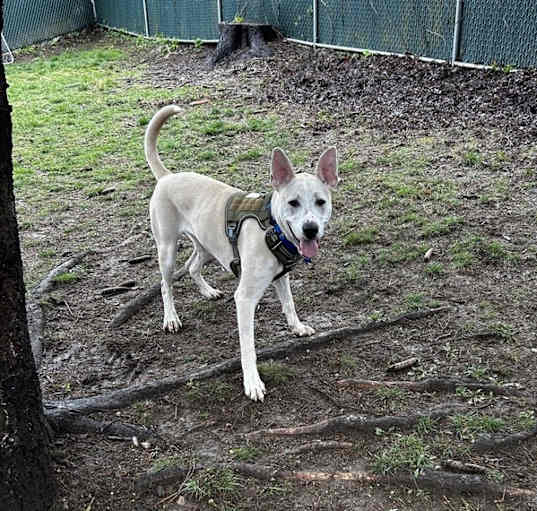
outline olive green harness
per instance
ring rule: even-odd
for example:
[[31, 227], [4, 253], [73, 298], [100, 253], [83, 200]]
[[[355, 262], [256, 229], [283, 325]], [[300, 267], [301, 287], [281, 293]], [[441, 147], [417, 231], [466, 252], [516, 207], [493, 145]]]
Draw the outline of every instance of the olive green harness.
[[294, 268], [300, 260], [301, 256], [295, 246], [287, 240], [274, 220], [271, 215], [271, 202], [272, 192], [262, 196], [251, 197], [245, 192], [236, 192], [227, 200], [225, 223], [226, 234], [232, 246], [234, 258], [230, 265], [231, 270], [239, 278], [241, 272], [240, 263], [240, 255], [238, 249], [238, 239], [243, 221], [249, 218], [254, 218], [265, 232], [265, 239], [267, 246], [283, 267], [282, 271], [275, 276], [274, 281]]

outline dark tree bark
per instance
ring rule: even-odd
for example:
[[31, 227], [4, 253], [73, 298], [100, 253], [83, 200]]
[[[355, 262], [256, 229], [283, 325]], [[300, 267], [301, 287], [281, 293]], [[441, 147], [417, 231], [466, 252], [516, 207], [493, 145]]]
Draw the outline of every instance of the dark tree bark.
[[[27, 324], [22, 266], [13, 192], [12, 165], [12, 128], [10, 110], [8, 103], [4, 67], [0, 61], [0, 316], [2, 323], [0, 330], [0, 508], [12, 511], [37, 511], [50, 509], [54, 502], [55, 490], [46, 424], [43, 413], [40, 387], [31, 350]], [[3, 26], [3, 0], [0, 0], [0, 31]]]
[[219, 41], [214, 54], [209, 61], [212, 68], [222, 59], [243, 48], [249, 49], [241, 54], [241, 58], [262, 57], [268, 57], [272, 55], [272, 51], [266, 42], [274, 40], [279, 36], [275, 30], [269, 25], [253, 23], [219, 23], [220, 36]]

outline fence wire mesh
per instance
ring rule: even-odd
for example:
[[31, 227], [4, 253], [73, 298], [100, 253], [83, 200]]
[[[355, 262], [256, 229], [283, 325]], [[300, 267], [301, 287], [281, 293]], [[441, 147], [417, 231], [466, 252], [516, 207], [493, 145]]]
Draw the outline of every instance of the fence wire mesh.
[[516, 0], [511, 1], [499, 0], [466, 0], [463, 6], [463, 23], [459, 53], [459, 60], [476, 63], [506, 65], [518, 67], [537, 67], [537, 2], [533, 0]]
[[143, 0], [95, 0], [95, 6], [97, 14], [97, 22], [108, 27], [115, 28], [138, 34], [145, 34], [145, 18]]
[[[287, 38], [331, 46], [413, 54], [425, 57], [447, 60], [451, 59], [457, 0], [220, 0], [223, 21], [240, 20], [271, 24]], [[464, 0], [457, 61], [525, 67], [537, 66], [537, 0]], [[162, 36], [186, 40], [217, 40], [219, 35], [218, 24], [218, 0], [115, 0], [94, 0], [98, 23], [141, 35]], [[10, 48], [18, 48], [87, 26], [94, 21], [92, 0], [7, 0], [5, 4], [5, 20], [4, 35]]]
[[188, 40], [213, 40], [218, 39], [219, 33], [217, 24], [218, 18], [217, 3], [213, 0], [198, 0], [194, 2], [190, 0], [147, 0], [149, 31], [149, 36], [162, 36]]
[[396, 0], [371, 0], [358, 2], [351, 0], [320, 0], [319, 5], [319, 43], [340, 46], [399, 53], [411, 53], [416, 55], [448, 60], [451, 53], [456, 2], [452, 0], [407, 0], [403, 2]]
[[11, 49], [20, 48], [86, 27], [94, 22], [93, 8], [89, 0], [9, 0], [4, 3], [4, 38]]

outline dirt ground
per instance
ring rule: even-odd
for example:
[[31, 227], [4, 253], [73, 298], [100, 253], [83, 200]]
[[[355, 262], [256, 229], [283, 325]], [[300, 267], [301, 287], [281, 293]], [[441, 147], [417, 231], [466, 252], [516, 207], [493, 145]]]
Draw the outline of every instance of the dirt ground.
[[[314, 264], [298, 266], [291, 278], [299, 316], [319, 332], [391, 318], [407, 311], [447, 307], [445, 312], [337, 341], [264, 364], [262, 374], [268, 389], [264, 403], [253, 403], [243, 395], [240, 372], [185, 385], [170, 393], [112, 412], [91, 415], [107, 423], [127, 423], [148, 427], [154, 434], [145, 447], [127, 438], [102, 434], [63, 435], [56, 438], [55, 455], [61, 509], [96, 511], [211, 509], [286, 510], [537, 510], [537, 501], [420, 487], [416, 484], [358, 483], [354, 481], [265, 481], [232, 472], [225, 464], [247, 462], [292, 471], [418, 474], [422, 467], [438, 468], [451, 459], [482, 466], [487, 480], [507, 487], [537, 489], [537, 443], [534, 437], [507, 447], [478, 452], [471, 447], [482, 435], [502, 436], [535, 428], [536, 389], [537, 185], [537, 73], [455, 69], [408, 58], [363, 56], [311, 49], [284, 42], [273, 43], [274, 57], [263, 60], [227, 60], [213, 70], [206, 68], [210, 48], [179, 47], [165, 54], [151, 50], [140, 57], [141, 81], [162, 89], [185, 85], [205, 88], [207, 100], [250, 106], [252, 111], [275, 113], [307, 157], [306, 171], [327, 144], [336, 144], [340, 153], [342, 183], [335, 195], [333, 221]], [[84, 278], [59, 287], [45, 299], [45, 358], [40, 372], [45, 400], [89, 396], [192, 371], [239, 355], [233, 296], [236, 281], [214, 265], [206, 269], [207, 280], [224, 291], [225, 298], [210, 302], [200, 297], [190, 279], [181, 279], [174, 288], [184, 327], [178, 334], [163, 334], [160, 297], [116, 330], [107, 326], [122, 305], [158, 280], [158, 265], [146, 218], [139, 218], [143, 237], [104, 256], [95, 254], [84, 259]], [[441, 419], [423, 420], [415, 427], [381, 429], [363, 433], [357, 429], [299, 436], [245, 436], [259, 429], [300, 426], [347, 414], [367, 418], [421, 414], [455, 405], [461, 410]], [[458, 387], [457, 392], [413, 392], [402, 387], [362, 389], [342, 379], [417, 381], [442, 376], [500, 385], [519, 392], [500, 395]], [[256, 342], [258, 349], [291, 339], [274, 292], [268, 290], [256, 314]], [[146, 472], [177, 464], [191, 470], [187, 478], [138, 492], [136, 483]], [[107, 225], [96, 244], [111, 247], [131, 235], [97, 206], [90, 213]], [[131, 293], [105, 298], [102, 288], [131, 280], [137, 284]], [[102, 31], [89, 37], [67, 40], [66, 47], [104, 44]], [[403, 370], [390, 373], [389, 365], [414, 357], [417, 363]], [[307, 444], [316, 440], [346, 442], [333, 450]], [[78, 252], [68, 239], [58, 238], [66, 254]], [[152, 257], [135, 265], [128, 261], [144, 254]], [[24, 248], [26, 262], [38, 247]], [[423, 255], [432, 247], [430, 262]], [[194, 466], [214, 467], [196, 472]]]

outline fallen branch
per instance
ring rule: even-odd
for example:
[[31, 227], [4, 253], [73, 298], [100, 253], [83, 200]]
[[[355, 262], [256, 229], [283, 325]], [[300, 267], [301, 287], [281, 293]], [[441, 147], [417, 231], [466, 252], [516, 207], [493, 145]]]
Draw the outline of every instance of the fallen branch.
[[146, 491], [157, 486], [174, 483], [181, 481], [198, 471], [217, 468], [223, 468], [230, 469], [242, 475], [266, 481], [277, 479], [291, 481], [319, 482], [344, 481], [360, 485], [369, 484], [380, 484], [388, 486], [398, 486], [402, 485], [439, 491], [443, 494], [479, 494], [494, 498], [534, 498], [536, 494], [535, 490], [502, 486], [477, 475], [463, 474], [455, 474], [443, 471], [425, 470], [417, 476], [410, 473], [405, 473], [393, 475], [383, 475], [365, 471], [341, 472], [299, 471], [281, 470], [272, 466], [244, 463], [235, 463], [225, 464], [221, 463], [210, 466], [199, 466], [187, 468], [179, 466], [169, 467], [156, 472], [148, 472], [136, 481], [136, 487], [138, 491]]
[[[127, 303], [122, 306], [110, 323], [109, 328], [116, 328], [120, 326], [143, 307], [152, 301], [156, 296], [160, 295], [161, 285], [160, 281], [159, 281]], [[188, 271], [185, 267], [173, 274], [173, 281], [176, 281], [182, 278]]]
[[430, 378], [420, 381], [384, 381], [357, 379], [346, 379], [336, 382], [342, 385], [351, 385], [356, 388], [366, 390], [387, 387], [394, 387], [401, 388], [415, 392], [455, 392], [458, 388], [463, 387], [472, 390], [483, 390], [498, 395], [515, 395], [519, 393], [518, 389], [512, 386], [502, 386], [488, 383], [484, 383], [469, 381], [462, 379], [443, 377], [438, 377], [434, 378]]
[[334, 417], [310, 425], [285, 428], [276, 428], [254, 431], [247, 434], [248, 439], [262, 435], [277, 436], [295, 436], [313, 434], [322, 434], [330, 432], [358, 431], [363, 432], [374, 432], [378, 429], [388, 430], [390, 428], [407, 429], [413, 426], [423, 419], [437, 419], [446, 417], [456, 412], [460, 413], [464, 405], [453, 405], [445, 408], [436, 409], [426, 414], [417, 414], [405, 416], [392, 416], [372, 417], [351, 414]]
[[[70, 412], [88, 413], [125, 407], [137, 401], [154, 397], [174, 390], [191, 381], [198, 381], [236, 371], [241, 367], [240, 357], [236, 357], [194, 372], [132, 386], [105, 394], [90, 397], [59, 401], [45, 401], [45, 412], [48, 417]], [[343, 338], [355, 336], [394, 325], [409, 320], [415, 320], [451, 310], [447, 308], [439, 308], [416, 312], [412, 312], [398, 316], [391, 320], [372, 322], [362, 326], [347, 327], [326, 332], [315, 336], [292, 339], [258, 351], [257, 360], [275, 359], [287, 357], [289, 354], [326, 345], [333, 341]]]
[[502, 449], [510, 447], [527, 440], [537, 437], [537, 426], [530, 430], [512, 434], [502, 437], [480, 436], [471, 446], [472, 451], [479, 452]]

